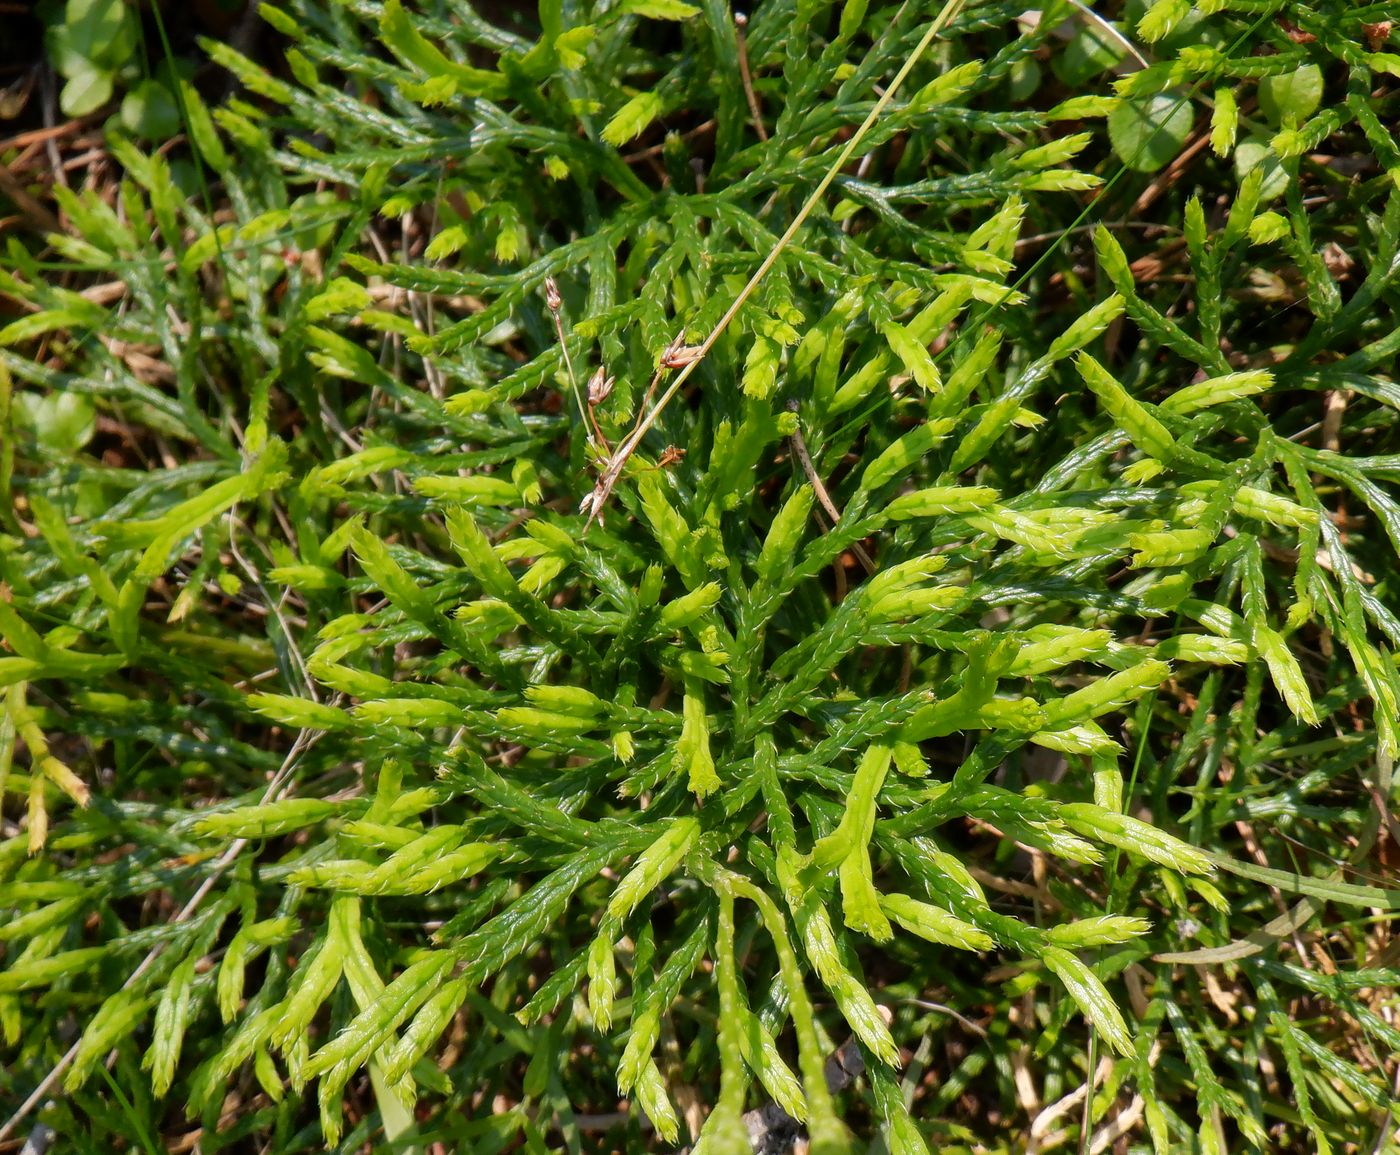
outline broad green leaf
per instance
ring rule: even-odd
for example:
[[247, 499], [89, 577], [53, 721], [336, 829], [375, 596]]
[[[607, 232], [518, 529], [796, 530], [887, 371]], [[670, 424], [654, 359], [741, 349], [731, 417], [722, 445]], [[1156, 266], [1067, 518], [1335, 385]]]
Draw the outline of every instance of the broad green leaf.
[[86, 67], [70, 76], [60, 92], [60, 108], [65, 116], [76, 118], [87, 116], [101, 108], [112, 99], [114, 88], [114, 74], [97, 64], [89, 63]]
[[137, 138], [149, 141], [161, 142], [176, 134], [181, 126], [180, 109], [167, 85], [153, 79], [143, 81], [130, 90], [123, 99], [119, 115], [122, 125]]
[[1074, 21], [1074, 31], [1068, 43], [1052, 57], [1052, 66], [1060, 78], [1069, 86], [1082, 86], [1118, 63], [1127, 52], [1123, 35], [1116, 25], [1105, 26], [1094, 20]]
[[1239, 143], [1235, 150], [1234, 162], [1237, 175], [1241, 181], [1251, 173], [1256, 171], [1260, 174], [1259, 199], [1266, 201], [1274, 199], [1286, 192], [1290, 178], [1282, 166], [1277, 155], [1268, 143], [1255, 139], [1248, 139]]
[[[128, 54], [135, 48], [138, 36], [134, 14], [123, 0], [67, 0], [62, 24], [67, 34], [66, 48], [70, 52], [84, 58], [116, 67], [127, 63]], [[73, 71], [65, 70], [64, 75], [73, 75]]]
[[91, 439], [95, 432], [96, 414], [94, 403], [88, 395], [70, 389], [42, 396], [28, 392], [20, 392], [13, 397], [16, 420], [31, 429], [40, 446], [49, 452], [66, 456], [79, 452]]
[[1126, 99], [1108, 115], [1109, 136], [1114, 152], [1123, 163], [1133, 170], [1146, 173], [1156, 172], [1172, 161], [1181, 151], [1192, 129], [1193, 114], [1190, 100], [1170, 93], [1161, 93], [1150, 97]]
[[1321, 70], [1317, 65], [1308, 63], [1291, 72], [1261, 78], [1258, 84], [1258, 98], [1261, 111], [1276, 125], [1287, 119], [1302, 123], [1321, 105], [1324, 83]]

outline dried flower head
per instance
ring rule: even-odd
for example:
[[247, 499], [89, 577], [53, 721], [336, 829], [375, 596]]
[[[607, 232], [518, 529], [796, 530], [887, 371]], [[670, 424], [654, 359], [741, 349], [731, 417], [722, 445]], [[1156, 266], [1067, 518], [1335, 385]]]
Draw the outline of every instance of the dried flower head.
[[682, 368], [698, 359], [701, 354], [702, 346], [683, 344], [683, 337], [677, 337], [663, 350], [660, 360], [660, 365], [665, 368], [672, 369]]
[[594, 489], [584, 496], [579, 505], [579, 512], [587, 516], [586, 527], [596, 520], [601, 527], [604, 523], [604, 514], [603, 507], [604, 499], [602, 482], [600, 482]]
[[553, 312], [558, 312], [562, 304], [562, 299], [556, 280], [551, 276], [547, 276], [544, 282], [545, 298], [548, 308]]
[[1362, 23], [1361, 28], [1366, 37], [1371, 51], [1379, 53], [1384, 46], [1394, 28], [1395, 22], [1390, 20], [1385, 20], [1375, 23]]
[[615, 378], [607, 375], [605, 367], [600, 367], [589, 380], [587, 387], [588, 402], [590, 406], [596, 406], [602, 403], [610, 394], [615, 383]]

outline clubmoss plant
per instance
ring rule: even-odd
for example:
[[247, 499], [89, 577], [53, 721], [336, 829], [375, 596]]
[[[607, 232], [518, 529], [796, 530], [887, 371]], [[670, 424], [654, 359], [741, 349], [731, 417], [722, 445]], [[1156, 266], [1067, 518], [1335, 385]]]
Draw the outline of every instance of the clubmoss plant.
[[[1017, 4], [763, 3], [742, 26], [718, 0], [553, 4], [494, 23], [467, 4], [291, 2], [262, 12], [286, 46], [285, 68], [205, 45], [243, 89], [214, 108], [189, 87], [183, 116], [205, 195], [187, 197], [162, 155], [110, 138], [124, 176], [114, 196], [54, 190], [70, 226], [43, 259], [12, 243], [0, 289], [29, 310], [0, 331], [0, 488], [14, 499], [0, 553], [0, 784], [11, 799], [0, 855], [0, 1017], [13, 1128], [39, 1103], [65, 1134], [182, 1136], [201, 1121], [201, 1149], [567, 1149], [746, 1151], [743, 1112], [771, 1101], [804, 1124], [819, 1155], [879, 1136], [890, 1152], [1107, 1148], [1125, 1135], [1156, 1150], [1336, 1150], [1389, 1133], [1396, 1043], [1385, 991], [1400, 978], [1386, 940], [1400, 894], [1368, 878], [1387, 818], [1400, 709], [1395, 420], [1400, 186], [1386, 6], [1163, 0], [1097, 14], [1052, 3], [1032, 23]], [[865, 1066], [853, 1088], [828, 1088], [827, 1057], [852, 1038]], [[122, 304], [73, 288], [84, 276], [121, 278]], [[1075, 49], [1075, 80], [1042, 69], [1064, 37]], [[1144, 56], [1114, 77], [1120, 39]]]

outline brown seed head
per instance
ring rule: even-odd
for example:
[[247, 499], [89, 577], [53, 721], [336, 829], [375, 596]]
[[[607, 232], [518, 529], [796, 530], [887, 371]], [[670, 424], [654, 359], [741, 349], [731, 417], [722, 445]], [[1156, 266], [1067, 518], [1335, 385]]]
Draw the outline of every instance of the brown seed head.
[[692, 363], [700, 356], [702, 347], [697, 345], [688, 345], [683, 343], [683, 338], [677, 337], [663, 351], [660, 358], [660, 365], [665, 368], [672, 369], [681, 368]]
[[1386, 20], [1375, 23], [1362, 23], [1361, 28], [1366, 37], [1371, 51], [1380, 52], [1394, 28], [1394, 21]]
[[547, 276], [544, 282], [545, 298], [548, 308], [553, 312], [558, 312], [561, 307], [562, 299], [557, 283], [552, 276]]
[[610, 394], [615, 383], [615, 378], [607, 375], [605, 367], [600, 367], [589, 380], [587, 387], [588, 402], [590, 406], [596, 406], [602, 403]]

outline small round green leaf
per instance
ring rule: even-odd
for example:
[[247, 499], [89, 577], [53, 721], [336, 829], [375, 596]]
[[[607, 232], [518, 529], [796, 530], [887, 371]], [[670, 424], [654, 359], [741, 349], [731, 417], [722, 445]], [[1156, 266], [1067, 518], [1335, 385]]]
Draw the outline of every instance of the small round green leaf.
[[124, 41], [125, 26], [130, 19], [123, 0], [69, 0], [65, 13], [64, 24], [69, 31], [73, 50], [89, 60], [119, 62], [111, 55], [113, 48], [124, 49], [129, 47]]
[[1272, 123], [1280, 124], [1289, 116], [1296, 122], [1302, 122], [1319, 107], [1323, 94], [1323, 76], [1317, 65], [1307, 64], [1291, 72], [1261, 79], [1258, 85], [1258, 96], [1260, 108]]
[[1162, 168], [1179, 154], [1192, 128], [1193, 116], [1190, 102], [1173, 95], [1162, 93], [1147, 98], [1122, 102], [1108, 117], [1109, 136], [1114, 152], [1128, 167], [1140, 172], [1154, 172]]
[[75, 118], [85, 116], [100, 108], [111, 99], [113, 91], [113, 75], [95, 65], [72, 74], [60, 93], [60, 107], [64, 115]]
[[33, 431], [40, 447], [57, 454], [72, 454], [83, 448], [95, 433], [95, 408], [90, 396], [72, 391], [62, 391], [43, 396], [27, 392], [18, 393], [13, 400], [18, 420]]
[[180, 130], [180, 118], [178, 106], [170, 90], [157, 80], [146, 80], [138, 84], [124, 97], [119, 116], [122, 124], [133, 136], [150, 141], [166, 140]]
[[44, 45], [50, 64], [65, 80], [92, 68], [92, 62], [79, 50], [78, 41], [72, 29], [65, 24], [53, 24], [46, 28], [44, 36]]
[[1285, 192], [1289, 179], [1277, 156], [1267, 144], [1258, 140], [1246, 140], [1237, 146], [1234, 157], [1237, 176], [1242, 181], [1252, 170], [1259, 169], [1261, 174], [1260, 201], [1268, 201], [1276, 198]]
[[1078, 85], [1100, 75], [1118, 63], [1127, 52], [1121, 35], [1115, 36], [1112, 31], [1096, 23], [1088, 23], [1078, 29], [1063, 51], [1052, 59], [1052, 67], [1058, 77], [1068, 85]]
[[1012, 101], [1019, 103], [1030, 99], [1038, 89], [1042, 80], [1042, 71], [1037, 62], [1031, 59], [1025, 59], [1016, 62], [1008, 72], [1009, 94]]

